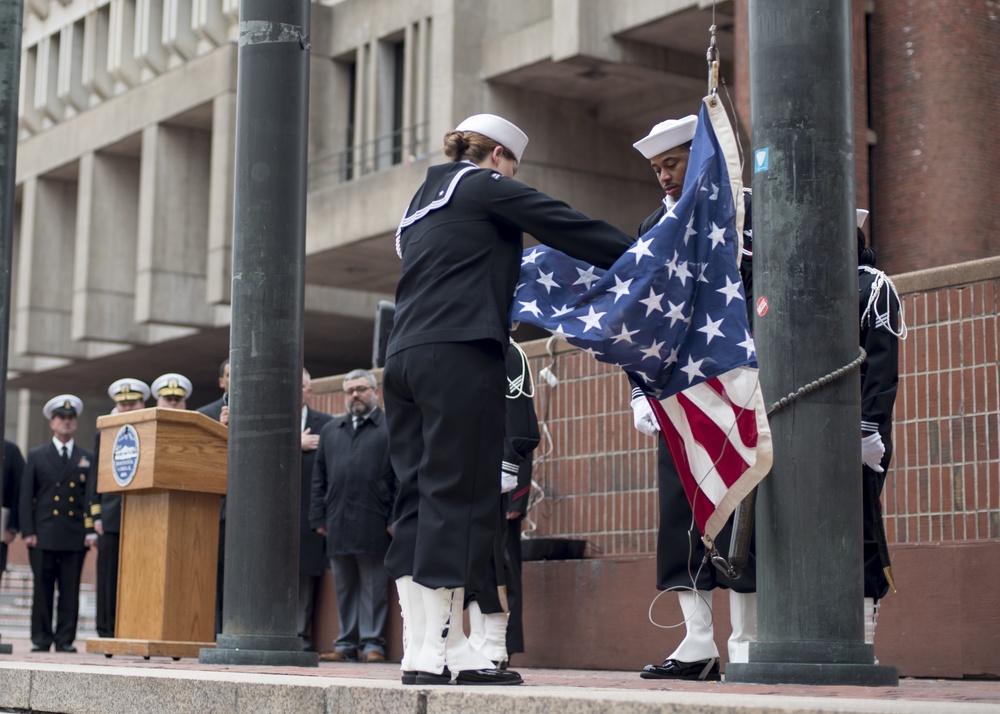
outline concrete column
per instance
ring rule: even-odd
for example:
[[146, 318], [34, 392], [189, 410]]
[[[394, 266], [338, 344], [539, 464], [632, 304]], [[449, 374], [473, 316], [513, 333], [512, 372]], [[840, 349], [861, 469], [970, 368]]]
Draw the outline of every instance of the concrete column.
[[77, 257], [74, 281], [74, 298], [72, 308], [72, 335], [75, 340], [94, 340], [133, 343], [141, 340], [134, 316], [136, 273], [140, 162], [137, 158], [90, 152], [80, 158], [76, 235]]
[[236, 92], [227, 92], [214, 98], [213, 105], [209, 186], [207, 262], [206, 267], [206, 300], [212, 304], [228, 304], [231, 299], [232, 246], [236, 109]]
[[90, 13], [84, 18], [84, 50], [82, 76], [83, 84], [89, 92], [100, 98], [108, 98], [113, 94], [114, 81], [108, 71], [110, 34], [110, 5], [105, 5]]
[[71, 339], [71, 312], [74, 265], [77, 182], [43, 177], [37, 177], [26, 180], [22, 186], [22, 220], [16, 303], [17, 327], [13, 342], [14, 352], [20, 355], [64, 357], [84, 357], [84, 345]]
[[137, 275], [135, 318], [140, 323], [154, 322], [195, 326], [212, 326], [214, 313], [205, 300], [210, 180], [211, 135], [203, 131], [167, 125], [153, 125], [143, 130], [139, 196]]

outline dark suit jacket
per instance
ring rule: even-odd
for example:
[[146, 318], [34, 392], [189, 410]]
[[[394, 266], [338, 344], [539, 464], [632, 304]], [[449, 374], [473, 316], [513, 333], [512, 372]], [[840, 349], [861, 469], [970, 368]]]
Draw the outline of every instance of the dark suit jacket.
[[97, 492], [98, 482], [98, 468], [101, 432], [99, 430], [95, 437], [95, 442], [91, 467], [87, 483], [88, 502], [88, 512], [93, 520], [101, 520], [104, 533], [121, 533], [121, 506], [122, 498], [121, 494], [111, 493], [101, 493]]
[[10, 509], [7, 530], [17, 532], [19, 528], [19, 495], [24, 466], [24, 460], [19, 448], [13, 442], [4, 439], [4, 460], [2, 476], [2, 492], [3, 496], [2, 507]]
[[92, 453], [75, 445], [68, 459], [65, 463], [54, 445], [50, 442], [30, 450], [23, 475], [20, 499], [20, 526], [22, 537], [37, 535], [39, 550], [83, 550], [85, 536], [88, 530], [92, 530], [90, 516], [86, 513], [87, 497], [86, 489], [93, 457]]
[[[300, 575], [321, 576], [328, 564], [325, 549], [325, 539], [313, 530], [310, 525], [309, 515], [311, 498], [311, 487], [313, 467], [318, 451], [301, 452], [300, 497]], [[312, 434], [319, 435], [324, 425], [334, 417], [307, 407], [306, 426]]]
[[[225, 395], [217, 400], [206, 405], [198, 409], [197, 411], [208, 416], [217, 421], [221, 421], [221, 411], [224, 404]], [[220, 503], [220, 522], [224, 522], [226, 518], [226, 497], [222, 496]]]

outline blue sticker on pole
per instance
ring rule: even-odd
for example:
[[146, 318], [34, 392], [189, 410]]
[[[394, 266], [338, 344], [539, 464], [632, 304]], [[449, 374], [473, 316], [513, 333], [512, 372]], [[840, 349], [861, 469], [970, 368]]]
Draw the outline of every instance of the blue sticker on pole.
[[769, 170], [769, 148], [764, 148], [754, 151], [754, 174]]

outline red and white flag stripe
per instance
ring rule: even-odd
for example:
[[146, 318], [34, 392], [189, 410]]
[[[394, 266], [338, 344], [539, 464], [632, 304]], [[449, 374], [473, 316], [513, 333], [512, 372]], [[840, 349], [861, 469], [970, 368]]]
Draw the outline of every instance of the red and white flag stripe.
[[649, 399], [676, 466], [700, 531], [707, 542], [713, 541], [736, 507], [770, 470], [773, 457], [770, 432], [763, 398], [759, 385], [757, 368], [741, 367], [689, 388], [664, 400]]

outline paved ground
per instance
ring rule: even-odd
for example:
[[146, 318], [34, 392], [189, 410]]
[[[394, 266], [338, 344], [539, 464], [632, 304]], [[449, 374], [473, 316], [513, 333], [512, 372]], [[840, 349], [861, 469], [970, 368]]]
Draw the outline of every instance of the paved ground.
[[[977, 711], [1000, 710], [1000, 681], [901, 679], [898, 687], [867, 687], [739, 684], [682, 682], [666, 683], [641, 679], [635, 672], [540, 669], [519, 669], [526, 684], [516, 689], [539, 688], [563, 688], [570, 695], [575, 689], [599, 689], [614, 692], [666, 691], [693, 694], [755, 695], [776, 695], [780, 697], [839, 698], [891, 702], [940, 703], [942, 712], [966, 708], [952, 705], [977, 703], [987, 708], [973, 707]], [[350, 682], [367, 681], [388, 684], [399, 683], [399, 664], [320, 663], [318, 668], [205, 666], [192, 659], [153, 658], [146, 660], [137, 656], [116, 656], [109, 659], [103, 655], [85, 653], [85, 641], [77, 640], [80, 654], [32, 653], [30, 641], [21, 633], [3, 636], [2, 643], [13, 645], [13, 654], [0, 656], [0, 663], [13, 665], [19, 663], [29, 668], [33, 665], [87, 665], [111, 668], [129, 668], [135, 673], [154, 671], [164, 674], [171, 672], [237, 673], [342, 679]]]

